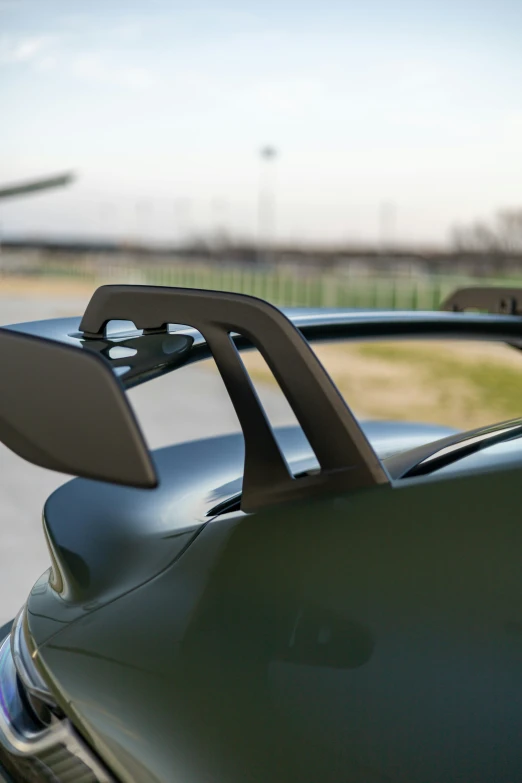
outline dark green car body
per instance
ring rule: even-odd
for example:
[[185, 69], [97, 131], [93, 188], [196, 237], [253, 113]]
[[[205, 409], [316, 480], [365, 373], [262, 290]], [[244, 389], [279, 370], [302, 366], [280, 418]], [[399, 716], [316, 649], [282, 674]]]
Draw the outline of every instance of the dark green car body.
[[[44, 508], [44, 527], [53, 565], [35, 584], [19, 622], [33, 662], [50, 693], [56, 720], [65, 720], [107, 775], [82, 779], [144, 782], [235, 783], [279, 781], [451, 783], [458, 781], [508, 783], [522, 779], [520, 740], [522, 729], [522, 527], [520, 523], [522, 448], [485, 449], [430, 472], [414, 471], [427, 444], [440, 441], [434, 455], [461, 436], [440, 426], [369, 421], [361, 427], [390, 480], [358, 488], [277, 503], [246, 513], [240, 508], [245, 447], [242, 435], [231, 435], [172, 446], [152, 454], [159, 485], [152, 490], [76, 477], [51, 495]], [[327, 312], [289, 313], [290, 319], [308, 339], [362, 339], [374, 336], [484, 336], [513, 342], [522, 329], [519, 317], [499, 315]], [[299, 427], [276, 430], [278, 443], [295, 475], [315, 473], [318, 463]], [[17, 332], [73, 343], [79, 324], [62, 321], [12, 327]], [[18, 780], [0, 744], [0, 759]], [[500, 441], [501, 429], [489, 428], [488, 433]], [[71, 772], [56, 780], [81, 780]], [[204, 356], [205, 345], [192, 343]]]

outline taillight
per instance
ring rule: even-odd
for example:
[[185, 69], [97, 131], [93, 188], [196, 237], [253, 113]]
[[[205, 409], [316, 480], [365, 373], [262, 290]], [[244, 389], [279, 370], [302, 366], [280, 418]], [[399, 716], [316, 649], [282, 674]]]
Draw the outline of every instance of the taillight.
[[22, 610], [15, 621], [10, 635], [2, 643], [0, 649], [0, 763], [11, 775], [16, 783], [113, 783], [114, 779], [75, 730], [71, 723], [58, 708], [47, 685], [34, 663], [25, 637], [24, 614]]

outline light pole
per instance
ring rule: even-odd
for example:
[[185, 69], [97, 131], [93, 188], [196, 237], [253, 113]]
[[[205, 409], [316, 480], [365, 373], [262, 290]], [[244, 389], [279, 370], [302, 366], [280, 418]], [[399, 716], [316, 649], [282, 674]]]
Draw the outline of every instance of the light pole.
[[276, 211], [275, 196], [275, 163], [278, 153], [275, 147], [267, 145], [260, 149], [260, 164], [258, 198], [258, 228], [257, 247], [258, 263], [268, 263], [271, 259], [271, 251], [275, 236], [275, 215]]

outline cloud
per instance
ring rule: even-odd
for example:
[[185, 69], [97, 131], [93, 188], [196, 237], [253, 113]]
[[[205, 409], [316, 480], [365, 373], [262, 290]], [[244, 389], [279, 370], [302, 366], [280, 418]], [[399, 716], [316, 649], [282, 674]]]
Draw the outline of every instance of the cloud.
[[4, 39], [0, 42], [0, 62], [11, 64], [22, 63], [26, 63], [32, 61], [55, 45], [56, 37], [43, 35], [21, 38], [12, 40]]
[[142, 36], [142, 25], [136, 20], [130, 20], [125, 21], [120, 25], [115, 28], [113, 32], [115, 37], [126, 43], [136, 43]]
[[511, 111], [498, 119], [499, 137], [499, 144], [512, 143], [518, 147], [522, 136], [522, 111]]
[[58, 58], [53, 55], [47, 55], [35, 61], [35, 67], [40, 71], [46, 71], [53, 70], [56, 66], [58, 62]]
[[260, 111], [284, 115], [295, 116], [313, 109], [325, 94], [325, 88], [319, 79], [311, 78], [295, 78], [291, 79], [269, 80], [256, 84], [251, 91], [245, 91], [243, 97], [250, 105]]
[[138, 91], [150, 87], [153, 82], [151, 70], [138, 66], [129, 66], [121, 65], [115, 66], [98, 54], [86, 54], [78, 57], [74, 60], [72, 70], [75, 76], [93, 84], [104, 84], [110, 86], [116, 86]]

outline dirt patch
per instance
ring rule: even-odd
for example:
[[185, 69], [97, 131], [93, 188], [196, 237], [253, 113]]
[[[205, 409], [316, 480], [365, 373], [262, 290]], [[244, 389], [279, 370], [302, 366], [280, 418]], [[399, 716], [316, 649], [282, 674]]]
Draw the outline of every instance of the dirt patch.
[[69, 298], [79, 298], [84, 297], [87, 302], [94, 290], [98, 287], [98, 283], [91, 281], [80, 281], [63, 279], [43, 278], [30, 278], [6, 276], [0, 278], [0, 296], [33, 297]]
[[[464, 429], [522, 416], [522, 352], [501, 343], [482, 341], [391, 341], [321, 345], [315, 347], [316, 352], [351, 407], [358, 416], [439, 423]], [[54, 301], [53, 316], [79, 315], [82, 303], [86, 305], [99, 282], [85, 280], [0, 276], [0, 297], [26, 299], [37, 298]], [[255, 381], [271, 384], [276, 383], [261, 357], [253, 352], [242, 355]], [[5, 320], [29, 320], [27, 316], [9, 319]]]
[[[503, 344], [447, 341], [399, 342], [387, 342], [378, 343], [314, 345], [317, 354], [356, 415], [367, 417], [430, 422], [466, 429], [516, 417], [522, 415], [522, 353]], [[244, 354], [244, 361], [254, 379], [266, 383], [276, 383], [266, 365], [257, 353]]]

